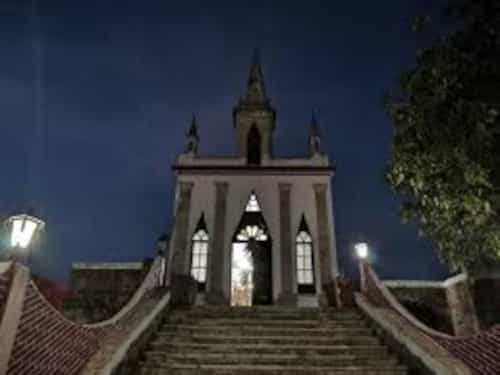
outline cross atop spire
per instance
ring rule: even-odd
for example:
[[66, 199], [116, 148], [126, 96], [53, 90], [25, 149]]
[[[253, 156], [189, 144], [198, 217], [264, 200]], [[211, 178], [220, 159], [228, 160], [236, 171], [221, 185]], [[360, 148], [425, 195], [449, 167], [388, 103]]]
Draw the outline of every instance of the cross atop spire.
[[264, 78], [261, 65], [260, 58], [260, 51], [257, 49], [255, 49], [253, 54], [252, 61], [250, 68], [248, 82], [247, 90], [245, 100], [250, 103], [255, 104], [266, 103], [268, 100], [265, 87]]

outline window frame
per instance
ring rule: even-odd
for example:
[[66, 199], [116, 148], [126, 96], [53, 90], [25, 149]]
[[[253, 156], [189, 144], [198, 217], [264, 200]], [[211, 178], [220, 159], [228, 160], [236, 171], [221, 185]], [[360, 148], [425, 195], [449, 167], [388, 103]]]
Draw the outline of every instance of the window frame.
[[[296, 271], [297, 285], [299, 294], [312, 294], [316, 293], [316, 288], [314, 254], [313, 239], [307, 228], [300, 228], [295, 238], [295, 249]], [[304, 281], [305, 277], [301, 277], [299, 276], [301, 272], [309, 272], [309, 274], [311, 281]], [[310, 255], [306, 255], [306, 249], [308, 248]], [[302, 254], [299, 254], [299, 248], [302, 248]]]
[[[208, 274], [208, 258], [209, 236], [207, 231], [204, 227], [200, 227], [196, 229], [196, 230], [191, 239], [190, 264], [190, 274], [196, 281], [198, 286], [198, 290], [201, 291], [205, 290], [206, 283]], [[199, 273], [195, 273], [195, 271], [202, 272], [203, 277], [201, 282], [199, 279]], [[195, 265], [195, 259], [198, 260], [197, 265]]]

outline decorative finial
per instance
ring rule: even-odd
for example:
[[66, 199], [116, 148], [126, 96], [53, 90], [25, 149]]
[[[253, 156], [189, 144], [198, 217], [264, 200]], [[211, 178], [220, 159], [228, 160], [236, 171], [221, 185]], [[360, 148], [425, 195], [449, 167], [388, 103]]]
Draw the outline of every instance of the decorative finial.
[[193, 114], [191, 125], [187, 134], [187, 152], [193, 153], [195, 156], [197, 153], [199, 140], [197, 128], [197, 123], [195, 115]]
[[260, 53], [259, 49], [256, 48], [253, 53], [248, 80], [247, 99], [252, 102], [265, 102], [267, 99], [264, 78], [261, 65]]
[[188, 133], [188, 137], [193, 137], [198, 138], [197, 127], [197, 123], [195, 115], [193, 113], [191, 125], [189, 130]]

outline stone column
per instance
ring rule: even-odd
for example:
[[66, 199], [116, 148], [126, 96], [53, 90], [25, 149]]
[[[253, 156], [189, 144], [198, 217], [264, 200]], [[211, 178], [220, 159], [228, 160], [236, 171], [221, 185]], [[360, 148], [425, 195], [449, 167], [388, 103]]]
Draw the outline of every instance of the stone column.
[[333, 281], [331, 266], [330, 239], [331, 228], [329, 226], [327, 202], [327, 194], [328, 184], [314, 184], [313, 187], [315, 195], [317, 220], [317, 230], [321, 279], [321, 283], [323, 291], [320, 303], [324, 305], [327, 300], [324, 294], [327, 289], [329, 284]]
[[210, 258], [209, 281], [209, 292], [207, 296], [207, 302], [211, 304], [225, 304], [228, 302], [224, 295], [223, 289], [225, 253], [225, 235], [228, 183], [226, 182], [215, 182], [215, 187], [214, 232], [212, 238], [212, 242]]
[[464, 279], [451, 285], [446, 288], [446, 296], [450, 311], [451, 319], [455, 335], [462, 336], [471, 335], [477, 333], [479, 330], [479, 324], [468, 279]]
[[279, 193], [279, 208], [280, 230], [280, 255], [281, 291], [278, 300], [278, 304], [289, 305], [296, 305], [296, 296], [293, 291], [293, 275], [294, 271], [293, 262], [293, 256], [294, 252], [292, 247], [291, 238], [291, 215], [290, 202], [291, 184], [287, 183], [281, 183], [278, 185]]
[[191, 196], [193, 185], [191, 182], [180, 182], [178, 188], [178, 199], [175, 217], [175, 229], [174, 233], [171, 263], [169, 266], [171, 277], [177, 274], [186, 274], [185, 266], [189, 255], [188, 243], [187, 238], [188, 233], [189, 217], [191, 202]]

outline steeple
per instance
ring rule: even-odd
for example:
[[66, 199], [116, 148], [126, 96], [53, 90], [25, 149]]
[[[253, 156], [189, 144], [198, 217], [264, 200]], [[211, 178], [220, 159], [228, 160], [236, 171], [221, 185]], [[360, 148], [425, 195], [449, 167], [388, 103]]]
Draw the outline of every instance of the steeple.
[[309, 139], [310, 137], [310, 152], [311, 156], [317, 155], [321, 154], [321, 136], [319, 126], [315, 115], [313, 111], [311, 119], [310, 132], [310, 134]]
[[247, 90], [245, 100], [249, 104], [266, 104], [268, 100], [266, 93], [264, 78], [261, 65], [260, 58], [260, 51], [256, 48], [253, 55], [249, 73]]
[[248, 78], [246, 91], [243, 97], [241, 97], [238, 104], [233, 108], [233, 120], [235, 128], [237, 129], [239, 156], [246, 159], [248, 164], [256, 165], [260, 165], [262, 161], [269, 160], [272, 156], [272, 137], [275, 125], [275, 111], [271, 106], [269, 98], [267, 96], [259, 51], [255, 49], [251, 62]]
[[187, 152], [192, 154], [196, 156], [198, 149], [199, 138], [197, 128], [197, 123], [195, 115], [193, 114], [191, 125], [187, 134]]

